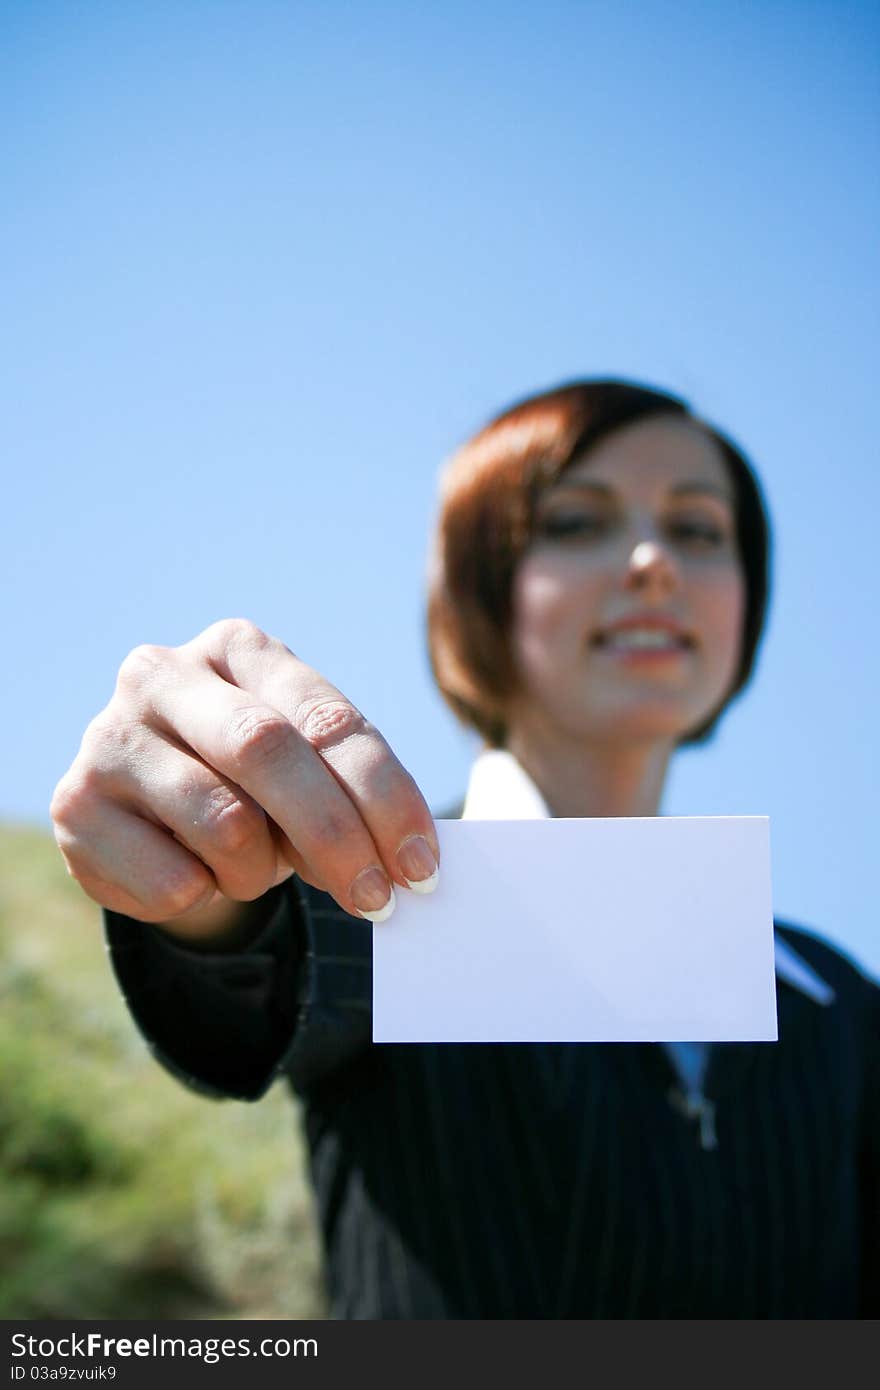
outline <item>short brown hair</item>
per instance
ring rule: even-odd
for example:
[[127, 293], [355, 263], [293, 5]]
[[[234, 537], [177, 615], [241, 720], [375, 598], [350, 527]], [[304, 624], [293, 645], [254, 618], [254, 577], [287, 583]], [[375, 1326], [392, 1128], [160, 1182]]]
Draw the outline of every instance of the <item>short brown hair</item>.
[[690, 421], [709, 435], [719, 447], [735, 491], [737, 545], [747, 583], [741, 661], [730, 691], [706, 720], [679, 740], [680, 744], [703, 742], [713, 731], [722, 712], [749, 681], [765, 620], [769, 588], [770, 528], [767, 511], [756, 476], [741, 450], [719, 430], [693, 414], [685, 400], [643, 385], [620, 380], [578, 380], [521, 400], [494, 418], [452, 456], [441, 475], [440, 505], [429, 576], [427, 632], [431, 668], [442, 696], [461, 722], [477, 730], [491, 747], [504, 747], [507, 732], [502, 710], [505, 698], [515, 691], [517, 679], [509, 641], [514, 573], [532, 535], [536, 497], [572, 463], [614, 430], [653, 415], [670, 415]]

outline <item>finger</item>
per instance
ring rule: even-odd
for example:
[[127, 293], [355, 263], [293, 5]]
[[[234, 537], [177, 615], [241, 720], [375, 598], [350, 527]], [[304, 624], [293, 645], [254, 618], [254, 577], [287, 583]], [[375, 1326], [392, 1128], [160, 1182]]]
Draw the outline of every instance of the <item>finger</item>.
[[280, 827], [292, 846], [346, 911], [383, 921], [394, 907], [393, 891], [377, 849], [357, 809], [315, 751], [279, 710], [227, 682], [205, 667], [196, 667], [185, 681], [156, 683], [150, 692], [151, 718], [190, 746], [202, 761], [239, 787]]
[[429, 893], [437, 884], [439, 872], [439, 847], [433, 820], [413, 778], [400, 764], [382, 735], [365, 720], [362, 726], [349, 736], [338, 740], [322, 740], [319, 755], [353, 802], [371, 832], [389, 876], [417, 893]]
[[69, 871], [86, 893], [102, 906], [143, 921], [157, 923], [170, 920], [210, 902], [218, 888], [212, 874], [202, 862], [174, 839], [171, 833], [111, 802], [96, 797], [88, 801], [79, 797], [76, 835], [64, 830], [62, 815], [56, 823], [56, 839]]
[[189, 752], [185, 752], [162, 737], [153, 734], [150, 759], [139, 758], [140, 776], [135, 780], [117, 775], [118, 795], [124, 797], [132, 810], [148, 819], [155, 819], [210, 869], [222, 896], [237, 901], [252, 901], [266, 893], [278, 879], [279, 853], [264, 812], [242, 789], [226, 779]]
[[279, 866], [277, 881], [283, 881], [293, 870], [302, 879], [321, 891], [330, 892], [326, 881], [311, 868], [304, 859], [295, 849], [279, 826], [267, 817], [267, 823], [274, 839]]
[[337, 688], [291, 653], [283, 644], [257, 631], [246, 631], [217, 651], [208, 652], [219, 675], [256, 694], [282, 712], [316, 752], [356, 806], [390, 877], [402, 886], [428, 892], [436, 885], [439, 862], [439, 842], [431, 813], [413, 778], [397, 759], [384, 737]]

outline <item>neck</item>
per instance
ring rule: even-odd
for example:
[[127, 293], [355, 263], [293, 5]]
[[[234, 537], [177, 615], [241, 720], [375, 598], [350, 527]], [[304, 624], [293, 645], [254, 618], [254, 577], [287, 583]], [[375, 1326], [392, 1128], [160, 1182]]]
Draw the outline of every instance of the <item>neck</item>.
[[637, 744], [575, 743], [557, 737], [527, 738], [511, 730], [507, 747], [539, 789], [554, 817], [641, 817], [658, 815], [672, 746], [651, 741]]

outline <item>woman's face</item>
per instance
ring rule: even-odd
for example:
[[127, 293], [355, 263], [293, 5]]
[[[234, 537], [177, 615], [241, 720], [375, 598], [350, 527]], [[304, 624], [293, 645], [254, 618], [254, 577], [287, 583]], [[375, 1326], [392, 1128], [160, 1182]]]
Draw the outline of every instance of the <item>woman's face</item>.
[[704, 720], [729, 690], [738, 667], [745, 605], [745, 580], [736, 546], [734, 492], [718, 445], [697, 427], [674, 417], [655, 417], [616, 429], [567, 470], [539, 499], [534, 538], [518, 566], [513, 589], [512, 648], [520, 685], [508, 708], [508, 725], [526, 737], [541, 733], [612, 742], [675, 741]]

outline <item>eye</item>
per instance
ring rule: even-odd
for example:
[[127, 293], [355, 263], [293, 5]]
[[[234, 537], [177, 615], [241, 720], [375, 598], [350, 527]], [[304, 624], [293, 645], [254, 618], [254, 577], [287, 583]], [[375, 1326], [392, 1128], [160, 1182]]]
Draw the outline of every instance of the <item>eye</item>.
[[577, 538], [593, 536], [601, 533], [605, 526], [604, 520], [598, 516], [582, 512], [558, 512], [540, 519], [537, 528], [540, 534], [553, 538]]
[[689, 519], [672, 522], [669, 529], [675, 537], [684, 541], [716, 546], [722, 544], [726, 538], [722, 529], [716, 524], [710, 521]]

